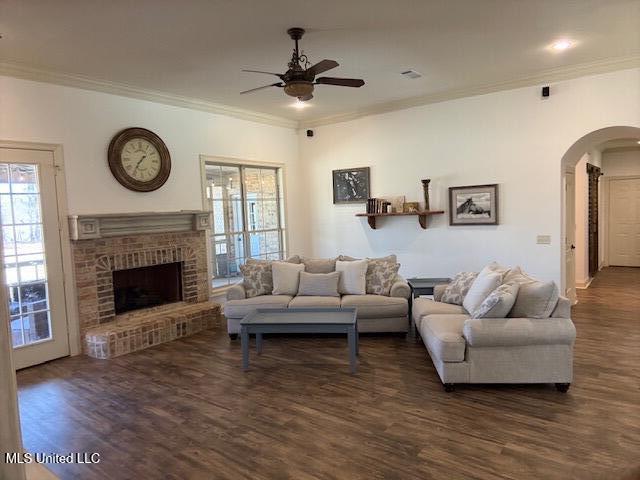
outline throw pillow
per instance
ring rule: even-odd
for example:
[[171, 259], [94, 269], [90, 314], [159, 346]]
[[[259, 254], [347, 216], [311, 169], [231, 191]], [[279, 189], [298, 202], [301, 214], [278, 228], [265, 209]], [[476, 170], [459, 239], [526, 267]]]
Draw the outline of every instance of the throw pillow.
[[559, 299], [559, 290], [554, 281], [543, 282], [530, 277], [522, 271], [520, 267], [516, 267], [507, 274], [505, 278], [505, 282], [509, 282], [518, 283], [520, 288], [513, 308], [509, 314], [509, 317], [520, 318], [549, 318], [551, 315]]
[[366, 293], [369, 294], [389, 296], [391, 288], [394, 282], [400, 267], [400, 264], [380, 259], [369, 259], [366, 275]]
[[298, 292], [300, 272], [304, 271], [305, 267], [304, 264], [296, 264], [285, 262], [276, 262], [278, 261], [272, 263], [273, 280], [273, 295], [294, 295]]
[[510, 268], [502, 266], [498, 262], [494, 261], [489, 264], [485, 267], [493, 271], [502, 274], [504, 277], [510, 270]]
[[338, 286], [340, 276], [340, 272], [335, 272], [318, 274], [303, 272], [301, 272], [298, 292], [297, 294], [301, 296], [322, 296], [339, 297]]
[[[397, 263], [397, 258], [395, 254], [392, 254], [384, 257], [374, 258], [370, 258], [367, 260], [376, 260], [392, 262], [393, 263]], [[361, 260], [361, 259], [349, 256], [341, 255], [338, 258], [338, 260], [343, 261], [350, 261]]]
[[498, 287], [489, 294], [478, 308], [471, 314], [471, 318], [506, 318], [515, 303], [519, 288], [519, 284], [513, 283], [511, 284], [503, 284]]
[[335, 266], [336, 264], [337, 258], [327, 259], [320, 259], [304, 258], [304, 256], [301, 260], [304, 265], [305, 263], [305, 271], [311, 273], [317, 274], [322, 273], [330, 273], [336, 270]]
[[368, 260], [358, 260], [354, 261], [336, 261], [336, 271], [340, 273], [339, 287], [338, 289], [341, 294], [362, 295], [366, 294], [366, 275], [368, 264]]
[[478, 275], [471, 285], [463, 301], [463, 306], [469, 314], [473, 313], [482, 303], [488, 295], [500, 285], [503, 283], [503, 275], [494, 271], [487, 267], [485, 267]]
[[440, 299], [440, 302], [458, 305], [462, 305], [467, 292], [478, 275], [478, 272], [461, 272], [456, 274], [452, 280], [445, 289]]
[[272, 268], [270, 263], [264, 262], [257, 262], [255, 263], [248, 263], [240, 266], [240, 270], [243, 275], [243, 282], [247, 298], [255, 297], [261, 295], [266, 295], [271, 294], [273, 289]]

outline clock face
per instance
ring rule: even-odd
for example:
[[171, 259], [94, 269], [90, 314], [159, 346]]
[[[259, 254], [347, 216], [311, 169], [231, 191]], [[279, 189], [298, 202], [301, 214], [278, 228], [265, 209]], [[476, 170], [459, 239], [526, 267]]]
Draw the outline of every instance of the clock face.
[[170, 154], [162, 139], [152, 132], [143, 128], [134, 127], [125, 129], [114, 136], [110, 143], [108, 151], [108, 161], [110, 170], [118, 182], [130, 190], [141, 192], [148, 192], [159, 189], [168, 179], [171, 171], [171, 159]]
[[143, 138], [133, 138], [125, 143], [121, 152], [120, 157], [121, 164], [127, 175], [133, 179], [142, 182], [148, 182], [154, 179], [159, 175], [161, 166], [161, 161], [159, 153], [155, 146], [147, 140]]

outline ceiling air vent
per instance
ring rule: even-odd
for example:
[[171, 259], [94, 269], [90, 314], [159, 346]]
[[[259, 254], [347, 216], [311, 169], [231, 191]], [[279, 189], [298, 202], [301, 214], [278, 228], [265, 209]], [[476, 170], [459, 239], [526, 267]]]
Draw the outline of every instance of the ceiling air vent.
[[416, 79], [422, 77], [422, 74], [413, 70], [407, 70], [400, 73], [407, 78], [412, 79]]

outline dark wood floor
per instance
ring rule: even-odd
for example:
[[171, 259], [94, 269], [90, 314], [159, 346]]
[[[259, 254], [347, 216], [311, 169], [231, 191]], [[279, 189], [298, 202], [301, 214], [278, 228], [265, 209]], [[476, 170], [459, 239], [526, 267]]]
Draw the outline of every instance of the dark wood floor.
[[100, 452], [103, 461], [96, 465], [55, 465], [50, 468], [64, 479], [376, 479], [601, 479], [636, 478], [633, 469], [640, 466], [640, 269], [609, 268], [601, 272], [588, 290], [582, 291], [573, 315], [578, 331], [575, 358], [575, 380], [568, 394], [558, 393], [553, 386], [467, 386], [445, 394], [421, 341], [392, 336], [362, 337], [359, 374], [349, 376], [345, 340], [338, 338], [266, 338], [263, 356], [245, 373], [240, 372], [240, 344], [229, 341], [224, 330], [212, 331], [109, 361], [94, 360], [84, 357], [67, 358], [18, 373], [24, 442], [28, 450], [63, 453], [73, 451]]

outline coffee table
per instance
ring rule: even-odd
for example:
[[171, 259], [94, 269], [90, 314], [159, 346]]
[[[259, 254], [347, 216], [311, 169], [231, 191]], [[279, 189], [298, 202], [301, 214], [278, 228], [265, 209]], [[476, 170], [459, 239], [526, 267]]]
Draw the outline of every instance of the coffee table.
[[289, 309], [258, 309], [244, 318], [240, 323], [241, 328], [242, 362], [243, 370], [247, 370], [249, 366], [249, 334], [256, 334], [256, 350], [259, 355], [262, 351], [262, 334], [267, 333], [347, 333], [350, 368], [352, 374], [356, 372], [356, 357], [358, 353], [358, 333], [356, 315], [356, 308], [291, 308]]

